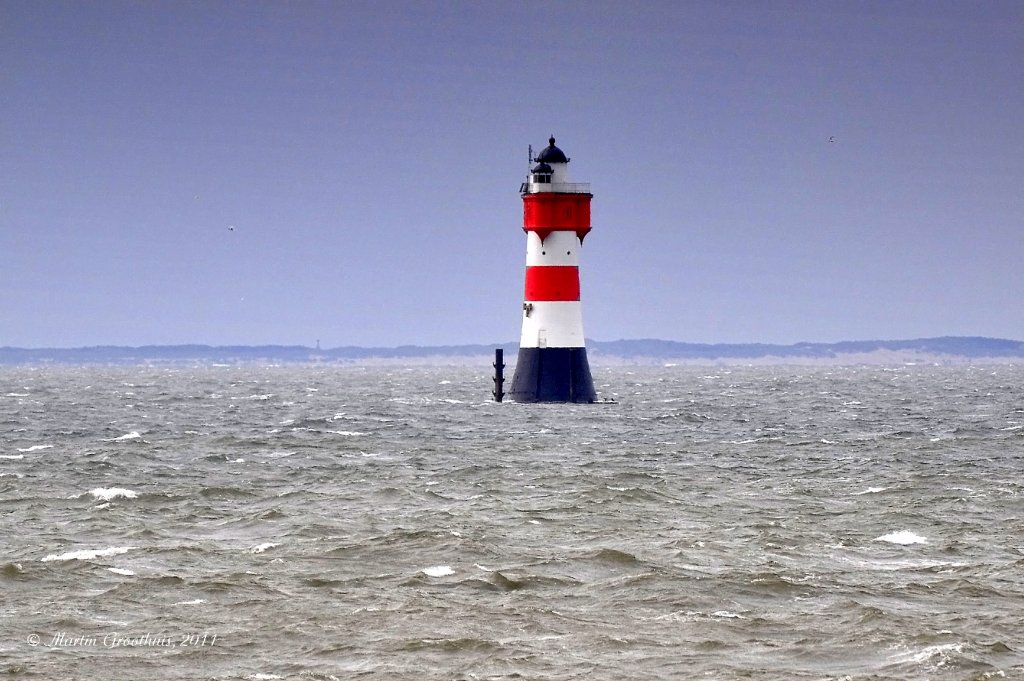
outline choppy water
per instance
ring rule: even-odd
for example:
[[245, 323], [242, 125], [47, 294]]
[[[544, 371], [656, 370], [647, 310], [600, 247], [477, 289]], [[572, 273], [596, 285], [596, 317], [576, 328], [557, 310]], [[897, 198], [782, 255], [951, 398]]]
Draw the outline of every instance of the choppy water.
[[198, 367], [0, 369], [0, 676], [48, 679], [759, 679], [976, 679], [1024, 677], [1024, 367], [819, 369], [595, 368], [598, 389], [616, 405], [526, 405], [490, 403], [488, 368]]

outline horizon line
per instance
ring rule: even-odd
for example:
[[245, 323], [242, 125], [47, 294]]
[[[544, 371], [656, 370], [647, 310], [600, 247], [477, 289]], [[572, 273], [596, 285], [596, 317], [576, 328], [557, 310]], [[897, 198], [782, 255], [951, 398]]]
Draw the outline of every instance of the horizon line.
[[[363, 350], [396, 350], [414, 348], [430, 349], [437, 348], [461, 348], [480, 347], [499, 348], [518, 347], [518, 341], [505, 342], [428, 344], [406, 343], [395, 345], [361, 345], [351, 344], [326, 347], [277, 343], [231, 343], [217, 344], [198, 342], [126, 344], [104, 343], [99, 344], [58, 346], [54, 345], [32, 346], [2, 345], [0, 350], [35, 351], [55, 351], [105, 349], [196, 348], [222, 349], [239, 348], [272, 348], [308, 350], [314, 352], [325, 352], [354, 349]], [[931, 341], [991, 341], [1024, 344], [1024, 340], [1003, 337], [974, 335], [943, 335], [908, 338], [875, 338], [847, 339], [836, 341], [800, 341], [788, 343], [761, 341], [733, 342], [716, 342], [684, 341], [653, 337], [631, 338], [621, 338], [610, 340], [585, 339], [585, 343], [599, 345], [604, 344], [650, 342], [707, 347], [725, 347], [748, 346], [775, 347], [825, 346], [867, 343], [901, 343]]]

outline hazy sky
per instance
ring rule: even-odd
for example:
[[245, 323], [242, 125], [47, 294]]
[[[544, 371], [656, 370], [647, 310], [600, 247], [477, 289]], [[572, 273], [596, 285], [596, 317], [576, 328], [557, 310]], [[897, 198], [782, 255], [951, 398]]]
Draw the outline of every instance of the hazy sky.
[[489, 343], [515, 340], [519, 334], [525, 253], [519, 186], [527, 171], [527, 144], [539, 150], [552, 132], [569, 157], [572, 180], [592, 182], [593, 229], [581, 253], [582, 304], [587, 337], [604, 340], [651, 337], [696, 342], [780, 342], [979, 335], [1024, 339], [1024, 2], [555, 2], [241, 2], [0, 0], [0, 347], [192, 343], [366, 345]]

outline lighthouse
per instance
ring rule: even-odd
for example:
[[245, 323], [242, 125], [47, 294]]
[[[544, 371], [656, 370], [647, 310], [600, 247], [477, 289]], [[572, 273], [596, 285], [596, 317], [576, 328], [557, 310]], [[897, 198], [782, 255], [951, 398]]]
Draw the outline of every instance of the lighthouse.
[[595, 402], [596, 395], [586, 353], [580, 299], [579, 255], [584, 238], [590, 231], [590, 203], [592, 198], [589, 183], [570, 183], [567, 172], [568, 158], [550, 137], [548, 146], [534, 158], [531, 151], [529, 176], [521, 186], [524, 213], [523, 224], [527, 242], [524, 300], [522, 308], [522, 328], [519, 353], [509, 396], [517, 402]]

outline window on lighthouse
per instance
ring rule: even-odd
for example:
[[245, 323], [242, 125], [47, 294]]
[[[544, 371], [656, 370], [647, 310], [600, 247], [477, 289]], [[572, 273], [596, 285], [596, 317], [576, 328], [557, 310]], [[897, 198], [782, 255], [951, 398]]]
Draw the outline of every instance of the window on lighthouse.
[[534, 183], [551, 183], [551, 176], [546, 174], [534, 174]]

